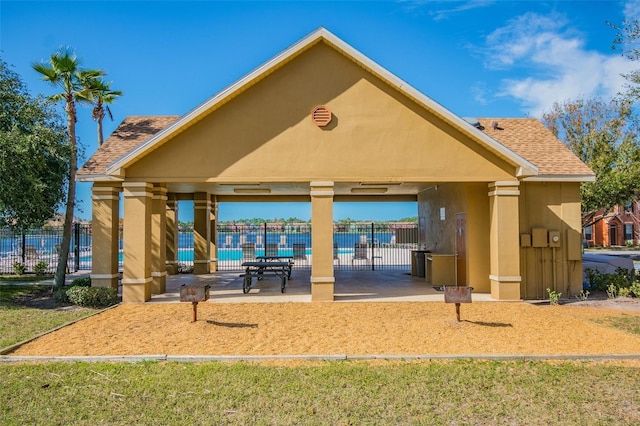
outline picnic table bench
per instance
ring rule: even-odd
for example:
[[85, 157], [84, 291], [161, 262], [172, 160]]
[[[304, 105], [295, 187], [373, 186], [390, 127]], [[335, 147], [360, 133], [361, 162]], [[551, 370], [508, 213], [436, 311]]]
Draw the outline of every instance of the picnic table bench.
[[242, 263], [242, 267], [245, 268], [245, 273], [239, 276], [244, 277], [243, 284], [243, 293], [246, 294], [250, 291], [253, 277], [256, 277], [259, 281], [263, 278], [265, 274], [272, 274], [281, 278], [281, 292], [285, 293], [286, 283], [288, 278], [290, 279], [293, 262], [290, 257], [284, 256], [259, 256], [257, 261], [247, 261]]

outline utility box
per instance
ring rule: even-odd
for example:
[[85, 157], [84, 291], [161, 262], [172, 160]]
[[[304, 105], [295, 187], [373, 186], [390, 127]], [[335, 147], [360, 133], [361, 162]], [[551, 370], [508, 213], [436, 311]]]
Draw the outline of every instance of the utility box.
[[531, 234], [521, 234], [520, 237], [520, 247], [526, 248], [531, 247]]
[[538, 248], [543, 247], [548, 247], [548, 239], [547, 241], [548, 236], [546, 228], [532, 228], [532, 247]]
[[549, 231], [549, 247], [556, 248], [562, 247], [561, 246], [561, 241], [560, 232], [558, 231]]

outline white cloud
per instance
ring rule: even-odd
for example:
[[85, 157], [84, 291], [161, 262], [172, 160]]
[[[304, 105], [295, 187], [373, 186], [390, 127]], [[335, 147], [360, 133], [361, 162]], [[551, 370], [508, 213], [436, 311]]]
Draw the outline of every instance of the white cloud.
[[625, 2], [623, 12], [626, 19], [632, 20], [640, 17], [640, 0], [633, 0]]
[[[429, 5], [432, 9], [428, 12], [436, 21], [448, 18], [452, 15], [471, 10], [490, 6], [496, 2], [496, 0], [468, 0], [464, 1], [442, 0], [398, 0], [402, 3], [406, 3], [408, 9], [413, 10]], [[446, 5], [446, 8], [440, 8], [445, 5]], [[453, 7], [450, 5], [456, 5]]]
[[485, 63], [488, 68], [499, 70], [506, 70], [516, 75], [527, 75], [523, 77], [513, 77], [502, 80], [498, 95], [512, 97], [521, 103], [524, 111], [533, 116], [540, 117], [544, 111], [550, 109], [554, 101], [560, 101], [571, 98], [599, 96], [612, 97], [622, 90], [625, 80], [620, 74], [627, 73], [639, 65], [614, 54], [607, 55], [596, 51], [586, 49], [583, 36], [568, 27], [567, 18], [559, 15], [542, 16], [534, 13], [528, 13], [512, 20], [505, 26], [494, 31], [486, 38]]

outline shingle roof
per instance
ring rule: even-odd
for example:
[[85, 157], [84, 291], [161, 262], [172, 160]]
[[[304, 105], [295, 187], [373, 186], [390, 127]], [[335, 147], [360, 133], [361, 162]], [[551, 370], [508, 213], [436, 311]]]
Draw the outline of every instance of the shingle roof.
[[92, 175], [106, 175], [106, 169], [108, 165], [141, 144], [152, 136], [176, 121], [180, 116], [128, 116], [124, 120], [108, 138], [104, 142], [102, 146], [98, 149], [77, 173], [79, 176]]
[[[564, 145], [537, 119], [529, 118], [480, 118], [479, 122], [484, 127], [483, 132], [490, 137], [538, 167], [539, 171], [538, 177], [545, 176], [590, 176], [594, 173]], [[107, 166], [177, 120], [179, 116], [132, 116], [126, 118], [78, 172], [78, 176], [105, 175]], [[493, 122], [498, 122], [497, 128], [492, 127]]]
[[[532, 118], [479, 118], [479, 123], [484, 127], [483, 132], [517, 154], [534, 164], [538, 167], [538, 177], [545, 176], [590, 176], [594, 175], [593, 171], [586, 165], [551, 133], [539, 120]], [[493, 123], [497, 123], [497, 128], [494, 128]]]

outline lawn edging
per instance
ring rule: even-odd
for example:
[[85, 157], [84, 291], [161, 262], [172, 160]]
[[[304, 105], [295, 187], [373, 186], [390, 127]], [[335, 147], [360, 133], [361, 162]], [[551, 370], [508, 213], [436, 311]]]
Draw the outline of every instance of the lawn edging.
[[140, 362], [184, 362], [188, 363], [205, 362], [251, 362], [274, 361], [370, 361], [377, 360], [410, 361], [438, 361], [461, 360], [498, 361], [608, 361], [640, 360], [640, 353], [636, 354], [567, 354], [563, 355], [553, 354], [469, 354], [449, 355], [429, 354], [407, 355], [388, 354], [372, 355], [348, 355], [344, 354], [314, 355], [168, 355], [164, 354], [136, 355], [74, 356], [22, 356], [0, 355], [0, 363], [49, 362], [125, 362], [129, 363]]

